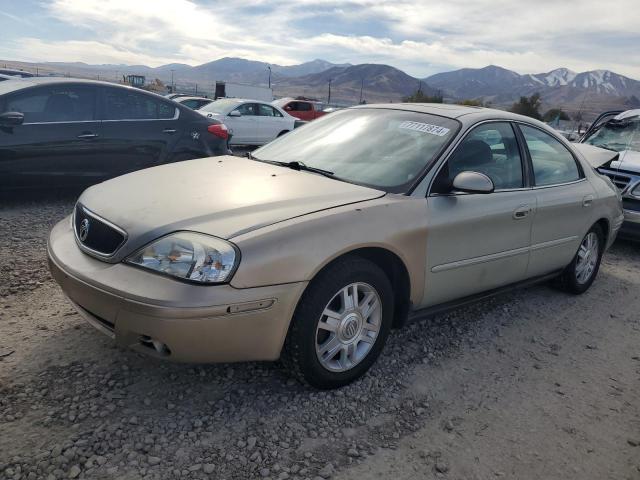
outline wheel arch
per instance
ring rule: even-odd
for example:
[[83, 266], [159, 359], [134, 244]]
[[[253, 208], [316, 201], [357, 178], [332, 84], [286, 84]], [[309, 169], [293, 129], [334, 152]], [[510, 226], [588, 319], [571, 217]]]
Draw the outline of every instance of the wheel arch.
[[594, 223], [594, 225], [598, 225], [601, 229], [604, 236], [604, 241], [605, 247], [608, 243], [610, 232], [610, 223], [608, 219], [604, 217], [602, 217]]
[[347, 257], [356, 256], [363, 258], [377, 265], [388, 277], [393, 289], [395, 305], [394, 310], [393, 327], [398, 328], [403, 326], [407, 320], [411, 305], [411, 279], [407, 268], [404, 262], [397, 254], [390, 250], [382, 247], [374, 246], [368, 246], [358, 248], [344, 252], [333, 258], [325, 264], [317, 271], [314, 274], [306, 288], [313, 284], [313, 280], [322, 272], [331, 266]]

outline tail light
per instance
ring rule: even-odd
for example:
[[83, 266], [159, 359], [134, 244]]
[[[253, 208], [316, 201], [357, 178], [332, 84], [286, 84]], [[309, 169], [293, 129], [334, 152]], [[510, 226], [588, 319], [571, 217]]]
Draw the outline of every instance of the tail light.
[[218, 137], [226, 140], [229, 136], [228, 127], [224, 124], [212, 124], [207, 127], [208, 132]]

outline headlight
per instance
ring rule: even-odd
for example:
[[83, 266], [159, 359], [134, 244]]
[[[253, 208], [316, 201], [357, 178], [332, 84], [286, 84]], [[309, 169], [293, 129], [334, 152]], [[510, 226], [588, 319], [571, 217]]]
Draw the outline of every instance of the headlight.
[[236, 249], [231, 243], [212, 236], [190, 232], [178, 232], [161, 238], [146, 246], [128, 258], [125, 262], [181, 279], [205, 284], [222, 283], [228, 281], [235, 269], [237, 256]]

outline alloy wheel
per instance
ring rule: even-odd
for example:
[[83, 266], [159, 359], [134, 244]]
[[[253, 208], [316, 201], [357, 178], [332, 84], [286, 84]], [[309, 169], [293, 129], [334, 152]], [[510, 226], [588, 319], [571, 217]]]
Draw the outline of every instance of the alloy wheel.
[[372, 349], [380, 330], [382, 318], [382, 307], [380, 297], [376, 290], [370, 285], [365, 283], [351, 283], [336, 293], [327, 304], [318, 322], [316, 329], [316, 354], [321, 366], [333, 372], [343, 372], [349, 370], [362, 361]]
[[599, 253], [599, 240], [597, 234], [592, 231], [587, 234], [583, 240], [578, 251], [575, 272], [577, 282], [584, 285], [591, 277], [596, 269]]

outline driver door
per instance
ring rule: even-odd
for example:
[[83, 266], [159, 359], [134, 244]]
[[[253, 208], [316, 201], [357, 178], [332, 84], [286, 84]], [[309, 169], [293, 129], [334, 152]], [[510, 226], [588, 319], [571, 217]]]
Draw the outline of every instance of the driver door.
[[[489, 122], [481, 125], [470, 131], [441, 167], [432, 184], [427, 199], [429, 216], [428, 220], [426, 280], [422, 307], [432, 306], [497, 288], [525, 279], [528, 265], [532, 225], [536, 209], [536, 197], [530, 188], [523, 153], [511, 124], [507, 122]], [[452, 187], [454, 176], [463, 171], [475, 171], [487, 175], [494, 183], [495, 192], [486, 194], [457, 192]]]

